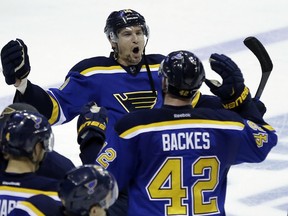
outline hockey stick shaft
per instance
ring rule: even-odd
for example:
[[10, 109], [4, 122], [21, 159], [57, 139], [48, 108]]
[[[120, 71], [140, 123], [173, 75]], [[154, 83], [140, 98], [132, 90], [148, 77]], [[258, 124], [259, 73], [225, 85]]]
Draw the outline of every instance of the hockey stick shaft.
[[271, 59], [267, 51], [261, 42], [256, 38], [252, 36], [250, 37], [248, 37], [243, 41], [246, 46], [247, 47], [252, 51], [257, 58], [261, 66], [262, 73], [260, 82], [256, 93], [254, 98], [257, 100], [259, 100], [262, 94], [269, 77], [271, 73], [273, 68], [273, 64]]

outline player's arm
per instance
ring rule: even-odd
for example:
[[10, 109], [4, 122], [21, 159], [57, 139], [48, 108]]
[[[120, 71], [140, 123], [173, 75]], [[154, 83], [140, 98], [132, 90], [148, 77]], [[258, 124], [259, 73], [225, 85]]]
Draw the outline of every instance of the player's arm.
[[[243, 76], [237, 65], [228, 57], [224, 55], [212, 54], [210, 58], [210, 63], [212, 70], [219, 74], [223, 80], [222, 84], [212, 80], [206, 80], [205, 82], [213, 93], [220, 98], [225, 108], [237, 112], [243, 119], [245, 125], [244, 130], [236, 134], [239, 147], [235, 162], [236, 164], [244, 162], [259, 162], [263, 161], [271, 150], [277, 143], [277, 135], [273, 127], [266, 123], [263, 118], [263, 112], [261, 113], [255, 102], [251, 98], [250, 90], [245, 85]], [[263, 105], [266, 111], [266, 108], [263, 103]]]
[[276, 132], [272, 126], [267, 124], [263, 125], [263, 124], [256, 123], [246, 119], [243, 119], [242, 122], [244, 125], [244, 129], [235, 132], [232, 136], [233, 136], [233, 140], [230, 144], [235, 150], [235, 156], [231, 164], [238, 164], [246, 162], [251, 163], [257, 163], [261, 162], [266, 159], [267, 156], [274, 146], [276, 146], [278, 141], [278, 137]]
[[95, 102], [90, 102], [83, 106], [79, 115], [77, 123], [77, 135], [78, 133], [77, 141], [80, 146], [80, 158], [83, 164], [94, 164], [97, 156], [101, 149], [104, 143], [106, 137], [105, 133], [107, 124], [108, 123], [107, 110], [103, 107], [98, 107]]
[[14, 97], [13, 102], [24, 102], [32, 105], [42, 114], [47, 118], [50, 119], [52, 115], [53, 109], [53, 104], [49, 96], [46, 91], [37, 85], [33, 84], [28, 80], [27, 81], [27, 85], [24, 92], [22, 93], [17, 89], [15, 94]]
[[[93, 164], [95, 163], [109, 170], [112, 167], [111, 171], [117, 180], [118, 184], [124, 182], [119, 178], [130, 175], [124, 175], [118, 172], [121, 168], [118, 169], [117, 166], [122, 164], [116, 162], [118, 153], [121, 158], [121, 152], [117, 152], [118, 142], [112, 143], [107, 147], [104, 143], [106, 137], [105, 133], [106, 127], [108, 121], [107, 112], [104, 107], [98, 107], [95, 102], [89, 102], [88, 104], [84, 105], [82, 109], [78, 118], [77, 125], [77, 132], [78, 134], [77, 141], [80, 146], [80, 158], [83, 164]], [[119, 194], [117, 201], [107, 210], [107, 215], [126, 215], [128, 207], [127, 208], [128, 203], [127, 190], [120, 185], [119, 184], [120, 189]], [[112, 165], [109, 168], [109, 163]], [[99, 157], [97, 156], [100, 151]], [[112, 145], [116, 143], [116, 146]]]
[[223, 82], [221, 83], [215, 80], [211, 80], [207, 79], [205, 81], [206, 85], [209, 87], [211, 92], [220, 98], [224, 108], [234, 111], [241, 115], [241, 117], [258, 123], [265, 124], [263, 117], [266, 110], [265, 106], [262, 102], [258, 101], [259, 109], [256, 103], [252, 100], [249, 88], [244, 84], [244, 79], [241, 71], [238, 67], [236, 63], [228, 57], [222, 54], [215, 54], [210, 55], [210, 63], [211, 69], [221, 76]]
[[9, 42], [2, 48], [1, 53], [1, 61], [3, 70], [3, 74], [8, 85], [14, 85], [17, 89], [16, 93], [14, 97], [14, 102], [25, 102], [30, 104], [34, 106], [38, 111], [44, 115], [49, 119], [51, 117], [53, 110], [53, 105], [47, 92], [40, 87], [31, 83], [27, 78], [29, 74], [31, 69], [29, 59], [27, 46], [25, 44], [21, 39], [16, 39]]

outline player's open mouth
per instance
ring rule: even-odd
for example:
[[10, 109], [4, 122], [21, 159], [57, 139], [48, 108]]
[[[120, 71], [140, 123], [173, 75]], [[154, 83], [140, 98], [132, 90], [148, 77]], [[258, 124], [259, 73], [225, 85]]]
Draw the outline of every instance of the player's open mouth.
[[136, 47], [132, 50], [134, 54], [138, 54], [139, 52], [139, 47]]

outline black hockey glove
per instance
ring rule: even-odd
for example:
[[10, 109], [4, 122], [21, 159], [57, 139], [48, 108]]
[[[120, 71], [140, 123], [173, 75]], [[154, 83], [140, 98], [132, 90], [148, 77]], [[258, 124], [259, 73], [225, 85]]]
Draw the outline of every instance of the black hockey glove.
[[5, 78], [6, 83], [9, 85], [15, 84], [16, 80], [16, 78], [20, 79], [20, 80], [26, 77], [27, 77], [30, 72], [30, 66], [27, 47], [21, 39], [15, 39], [17, 40], [12, 40], [9, 42], [2, 48], [1, 53], [1, 59], [3, 71]]
[[228, 57], [222, 54], [215, 54], [210, 55], [210, 63], [211, 69], [215, 71], [216, 73], [220, 75], [223, 80], [222, 84], [216, 80], [210, 80], [206, 79], [205, 82], [208, 87], [209, 87], [211, 92], [217, 96], [221, 98], [223, 104], [226, 109], [233, 109], [238, 107], [246, 101], [251, 100], [251, 96], [249, 90], [245, 85], [243, 76], [240, 70], [236, 64]]
[[105, 135], [106, 127], [106, 126], [108, 122], [107, 111], [104, 107], [98, 107], [96, 103], [94, 102], [90, 102], [84, 106], [81, 110], [77, 123], [77, 132], [78, 134], [77, 141], [80, 145], [80, 148], [84, 146], [87, 141], [92, 138], [98, 138], [99, 142], [103, 143], [106, 137]]
[[80, 152], [79, 156], [83, 164], [90, 164], [95, 162], [96, 158], [102, 147], [104, 143], [105, 138], [106, 138], [105, 134], [106, 126], [108, 121], [107, 114], [107, 110], [103, 107], [98, 107], [95, 102], [90, 102], [85, 105], [82, 109], [77, 122], [77, 128], [78, 136], [77, 141], [80, 146]]

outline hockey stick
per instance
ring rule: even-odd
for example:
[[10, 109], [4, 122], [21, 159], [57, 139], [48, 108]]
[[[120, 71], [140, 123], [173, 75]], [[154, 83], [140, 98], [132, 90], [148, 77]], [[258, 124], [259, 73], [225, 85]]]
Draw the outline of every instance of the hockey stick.
[[273, 64], [269, 55], [262, 43], [256, 38], [252, 36], [251, 37], [247, 37], [243, 42], [254, 54], [257, 58], [261, 66], [262, 73], [261, 80], [254, 98], [257, 100], [259, 100], [263, 92], [265, 86], [267, 82], [273, 68]]

